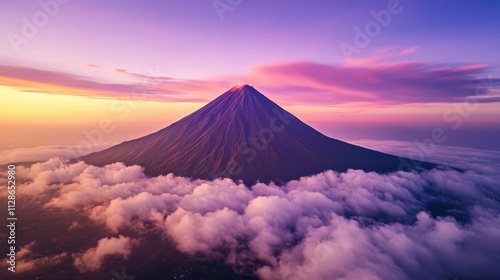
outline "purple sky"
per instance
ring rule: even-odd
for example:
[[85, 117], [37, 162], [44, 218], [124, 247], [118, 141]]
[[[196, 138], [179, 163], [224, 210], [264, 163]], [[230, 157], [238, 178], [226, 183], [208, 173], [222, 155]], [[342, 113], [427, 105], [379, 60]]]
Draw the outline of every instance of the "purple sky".
[[[236, 83], [249, 83], [280, 104], [305, 108], [289, 109], [328, 135], [343, 138], [387, 138], [411, 141], [428, 137], [434, 128], [441, 127], [448, 130], [450, 137], [448, 144], [500, 149], [498, 102], [500, 97], [498, 89], [500, 57], [497, 52], [500, 45], [500, 3], [492, 1], [368, 1], [272, 1], [256, 0], [184, 1], [180, 0], [143, 2], [135, 1], [89, 1], [71, 0], [11, 1], [1, 0], [0, 5], [0, 86], [8, 86], [23, 92], [41, 92], [89, 97], [108, 98], [130, 92], [145, 77], [154, 76], [159, 87], [138, 98], [160, 102], [207, 102]], [[456, 108], [471, 96], [480, 104], [473, 111]], [[353, 117], [351, 121], [337, 117], [339, 113], [351, 112]], [[455, 128], [459, 117], [462, 125]], [[35, 25], [36, 32], [26, 26]], [[322, 107], [320, 115], [314, 107]]]

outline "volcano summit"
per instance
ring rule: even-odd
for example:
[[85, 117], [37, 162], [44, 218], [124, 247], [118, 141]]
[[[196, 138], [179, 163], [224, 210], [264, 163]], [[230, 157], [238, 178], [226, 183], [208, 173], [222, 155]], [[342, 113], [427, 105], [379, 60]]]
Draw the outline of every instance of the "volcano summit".
[[149, 135], [113, 146], [103, 151], [88, 155], [81, 158], [87, 163], [100, 166], [116, 162], [122, 162], [128, 165], [138, 164], [144, 167], [147, 175], [154, 176], [171, 173], [175, 175], [203, 179], [212, 179], [223, 177], [242, 180], [248, 185], [257, 181], [266, 182], [270, 181], [283, 182], [322, 172], [326, 170], [345, 171], [349, 169], [359, 169], [384, 173], [417, 166], [426, 169], [434, 167], [433, 164], [413, 161], [409, 164], [409, 160], [367, 149], [325, 136], [286, 111], [252, 87], [245, 85], [234, 87], [200, 109], [167, 127]]

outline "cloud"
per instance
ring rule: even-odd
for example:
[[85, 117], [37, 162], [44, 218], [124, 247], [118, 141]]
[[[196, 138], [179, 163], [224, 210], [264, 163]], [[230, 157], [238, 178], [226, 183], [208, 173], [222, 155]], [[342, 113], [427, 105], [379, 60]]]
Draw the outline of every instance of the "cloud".
[[35, 162], [46, 161], [51, 158], [58, 157], [68, 159], [80, 157], [91, 153], [103, 150], [113, 145], [109, 143], [96, 145], [60, 145], [40, 146], [28, 148], [15, 148], [0, 151], [0, 164], [8, 164], [22, 162]]
[[74, 265], [78, 270], [82, 272], [89, 271], [98, 271], [106, 257], [114, 255], [126, 258], [131, 254], [131, 250], [133, 246], [137, 244], [137, 241], [127, 237], [121, 235], [117, 238], [114, 237], [110, 238], [103, 238], [99, 240], [97, 246], [89, 249], [85, 252], [81, 254], [73, 254], [74, 261]]
[[489, 150], [489, 151], [475, 149], [473, 148], [449, 146], [441, 146], [436, 144], [431, 141], [410, 142], [390, 140], [355, 140], [350, 143], [372, 149], [407, 158], [413, 158], [463, 169], [473, 170], [485, 174], [496, 174], [500, 168], [500, 151]]
[[494, 260], [498, 260], [498, 246], [488, 249], [482, 233], [488, 231], [488, 238], [498, 239], [500, 231], [494, 225], [499, 219], [491, 217], [487, 224], [474, 222], [465, 228], [452, 219], [442, 218], [433, 218], [423, 211], [417, 214], [417, 221], [412, 225], [390, 224], [371, 227], [364, 227], [358, 222], [335, 216], [328, 225], [311, 230], [300, 244], [282, 253], [280, 263], [273, 267], [265, 266], [257, 272], [263, 279], [426, 279], [467, 278], [482, 279], [491, 278], [499, 272], [493, 268]]
[[[387, 57], [381, 56], [365, 58], [359, 58], [347, 65], [323, 64], [305, 61], [263, 64], [250, 68], [248, 74], [240, 75], [231, 75], [204, 80], [180, 79], [167, 76], [158, 69], [148, 70], [148, 74], [140, 74], [121, 68], [111, 68], [113, 72], [134, 79], [137, 83], [104, 83], [65, 73], [24, 67], [0, 65], [0, 85], [12, 86], [24, 91], [75, 95], [102, 98], [131, 98], [142, 100], [181, 102], [206, 102], [234, 85], [235, 81], [251, 84], [274, 99], [285, 105], [304, 104], [314, 104], [318, 105], [361, 102], [377, 104], [434, 103], [448, 103], [463, 102], [466, 97], [476, 97], [478, 102], [499, 102], [499, 97], [492, 92], [500, 83], [500, 78], [483, 78], [488, 70], [488, 64], [439, 65], [411, 62], [384, 63]], [[408, 55], [417, 50], [417, 46], [401, 50], [400, 56]]]
[[392, 60], [408, 56], [414, 53], [418, 50], [419, 46], [412, 46], [410, 47], [390, 47], [382, 48], [375, 50], [374, 54], [370, 56], [354, 57], [350, 57], [345, 60], [345, 67], [362, 66], [366, 67], [370, 66], [374, 66], [386, 63]]
[[[172, 241], [180, 252], [193, 256], [204, 256], [210, 259], [223, 260], [238, 271], [254, 273], [261, 279], [447, 279], [491, 279], [500, 274], [498, 263], [500, 259], [500, 172], [500, 156], [489, 151], [438, 147], [432, 158], [442, 162], [454, 162], [467, 169], [462, 172], [454, 170], [432, 170], [419, 173], [402, 171], [389, 174], [368, 173], [354, 169], [343, 173], [329, 171], [292, 181], [281, 187], [259, 183], [249, 188], [228, 179], [220, 179], [212, 181], [194, 180], [170, 175], [147, 178], [140, 166], [126, 166], [120, 163], [100, 167], [57, 159], [18, 169], [18, 176], [27, 182], [19, 187], [20, 196], [32, 196], [45, 205], [45, 209], [66, 209], [80, 212], [115, 236], [101, 239], [95, 247], [86, 249], [84, 253], [73, 253], [74, 266], [82, 271], [98, 271], [111, 255], [127, 258], [134, 253], [134, 247], [140, 243], [132, 234], [146, 238], [152, 229]], [[414, 151], [420, 148], [410, 143], [378, 143], [393, 151]]]
[[127, 70], [120, 68], [112, 68], [112, 71], [119, 73], [127, 73]]
[[82, 227], [83, 226], [79, 223], [75, 221], [73, 221], [71, 225], [68, 228], [68, 230], [75, 230]]
[[[158, 77], [153, 75], [141, 75], [130, 73], [123, 69], [117, 69], [114, 71], [123, 74], [128, 74], [133, 77], [140, 78], [137, 83], [105, 83], [91, 80], [91, 79], [62, 72], [43, 70], [27, 67], [0, 65], [0, 85], [14, 87], [21, 91], [83, 96], [99, 98], [134, 98], [140, 100], [148, 100], [182, 102], [201, 102], [206, 101], [205, 97], [195, 91], [201, 87], [194, 85], [199, 84], [211, 85], [211, 82], [195, 82], [187, 80], [172, 80], [167, 77]], [[164, 85], [164, 81], [170, 81]]]
[[418, 46], [414, 46], [412, 47], [406, 48], [403, 50], [402, 50], [400, 54], [404, 56], [410, 55], [414, 53], [418, 50]]
[[[147, 192], [143, 192], [127, 199], [117, 198], [110, 201], [109, 205], [103, 206], [98, 206], [93, 209], [90, 218], [103, 224], [107, 225], [107, 227], [116, 232], [125, 226], [133, 226], [133, 220], [138, 218], [140, 221], [147, 220], [151, 214], [158, 213], [164, 214], [169, 213], [169, 207], [173, 211], [170, 206], [175, 204], [180, 199], [177, 195], [173, 195], [168, 193], [157, 195], [153, 195]], [[143, 228], [141, 223], [136, 223], [137, 227]]]
[[[23, 273], [31, 271], [35, 271], [43, 267], [44, 268], [52, 267], [57, 265], [67, 258], [68, 254], [64, 252], [59, 254], [42, 257], [39, 255], [34, 253], [33, 250], [38, 246], [37, 241], [33, 241], [20, 248], [16, 254], [16, 258], [15, 271], [18, 273]], [[1, 261], [0, 267], [6, 270], [9, 266], [8, 259], [6, 258]]]
[[444, 67], [424, 63], [404, 62], [389, 64], [341, 66], [308, 62], [292, 62], [280, 64], [255, 66], [253, 70], [257, 84], [267, 92], [278, 93], [289, 102], [299, 103], [334, 104], [352, 102], [371, 102], [377, 104], [426, 103], [441, 102], [446, 103], [463, 102], [465, 97], [474, 96], [482, 97], [480, 102], [497, 102], [497, 98], [493, 97], [489, 98], [487, 94], [491, 90], [490, 86], [499, 86], [500, 79], [488, 79], [489, 87], [479, 77], [485, 74], [488, 69], [487, 65], [465, 65]]

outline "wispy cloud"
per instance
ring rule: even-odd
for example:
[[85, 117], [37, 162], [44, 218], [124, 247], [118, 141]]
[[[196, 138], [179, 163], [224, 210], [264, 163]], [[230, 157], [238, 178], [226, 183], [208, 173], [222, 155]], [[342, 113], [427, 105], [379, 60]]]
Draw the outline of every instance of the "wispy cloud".
[[[343, 66], [304, 62], [295, 62], [271, 65], [254, 66], [253, 71], [257, 81], [270, 92], [279, 93], [291, 102], [302, 103], [332, 104], [352, 102], [367, 102], [393, 104], [410, 103], [429, 103], [440, 102], [445, 103], [462, 102], [465, 97], [477, 95], [476, 89], [482, 86], [481, 76], [487, 71], [488, 67], [482, 64], [451, 66], [442, 67], [423, 63], [417, 63], [409, 62], [405, 63], [379, 64], [371, 66]], [[497, 102], [497, 98], [481, 98], [481, 102]], [[500, 79], [493, 79], [489, 81], [492, 85], [500, 85]], [[487, 90], [481, 87], [480, 96], [487, 97]]]
[[[33, 252], [39, 245], [37, 241], [33, 241], [25, 245], [20, 248], [16, 255], [17, 259], [16, 268], [16, 273], [25, 273], [31, 271], [35, 271], [41, 268], [48, 268], [59, 264], [70, 256], [64, 252], [57, 254], [45, 256], [40, 256], [40, 254], [36, 254]], [[3, 259], [0, 264], [1, 268], [7, 270], [8, 265], [9, 263], [7, 259]]]
[[416, 46], [414, 46], [412, 47], [406, 48], [402, 50], [400, 54], [403, 56], [411, 55], [411, 54], [415, 53], [418, 49], [420, 47]]
[[[157, 77], [130, 73], [123, 69], [115, 69], [115, 71], [133, 76], [138, 77], [143, 79], [133, 84], [107, 83], [100, 82], [66, 73], [24, 67], [0, 65], [0, 85], [11, 86], [23, 91], [32, 92], [40, 92], [56, 94], [74, 95], [99, 98], [111, 98], [132, 97], [141, 100], [151, 100], [181, 102], [200, 102], [207, 101], [201, 92], [197, 91], [198, 87], [192, 86], [193, 82], [176, 80], [171, 82], [171, 87], [167, 87], [159, 82], [170, 79], [167, 77]], [[175, 90], [182, 87], [182, 91]]]
[[[24, 91], [34, 91], [61, 94], [68, 94], [102, 98], [118, 98], [124, 96], [130, 96], [137, 99], [179, 102], [206, 102], [232, 86], [236, 81], [251, 84], [282, 104], [332, 104], [362, 102], [376, 104], [431, 103], [447, 103], [462, 102], [466, 97], [477, 96], [479, 102], [498, 102], [498, 96], [489, 95], [489, 88], [484, 86], [482, 78], [489, 68], [484, 64], [438, 65], [411, 62], [383, 63], [384, 57], [364, 58], [351, 65], [336, 65], [307, 62], [294, 62], [258, 65], [250, 69], [250, 73], [245, 75], [222, 77], [204, 80], [182, 79], [159, 75], [141, 74], [120, 68], [111, 68], [114, 72], [138, 80], [133, 84], [103, 83], [65, 73], [22, 67], [0, 65], [0, 85], [12, 86]], [[500, 79], [488, 79], [489, 86], [500, 86]], [[414, 52], [418, 47], [412, 47], [401, 51], [407, 54]]]

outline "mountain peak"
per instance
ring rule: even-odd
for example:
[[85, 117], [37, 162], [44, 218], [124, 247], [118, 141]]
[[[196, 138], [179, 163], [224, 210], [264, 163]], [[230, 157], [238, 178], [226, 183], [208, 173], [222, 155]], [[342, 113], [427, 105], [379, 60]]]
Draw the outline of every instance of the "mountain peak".
[[267, 103], [272, 102], [266, 97], [261, 93], [253, 87], [247, 84], [237, 84], [231, 88], [215, 100], [214, 100], [216, 104], [224, 103], [224, 106], [237, 106], [235, 107], [243, 106], [247, 107], [251, 103], [256, 104], [263, 105], [263, 103]]
[[[153, 176], [172, 173], [178, 176], [206, 179], [224, 177], [241, 180], [247, 184], [252, 184], [257, 181], [265, 182], [272, 181], [284, 182], [304, 176], [316, 174], [326, 170], [345, 171], [349, 169], [358, 169], [383, 173], [400, 170], [402, 163], [409, 160], [352, 145], [345, 142], [327, 137], [301, 121], [285, 110], [251, 86], [244, 84], [235, 86], [202, 108], [167, 127], [149, 135], [117, 145], [100, 152], [84, 156], [83, 160], [88, 163], [101, 166], [116, 162], [122, 162], [128, 165], [138, 164], [145, 168], [145, 174]], [[417, 167], [431, 169], [434, 165], [418, 161]]]
[[234, 92], [240, 94], [245, 94], [256, 93], [257, 91], [255, 88], [247, 84], [236, 84], [228, 91], [230, 92]]
[[239, 83], [235, 85], [229, 90], [241, 90], [250, 89], [254, 89], [253, 87], [247, 84], [241, 84]]

